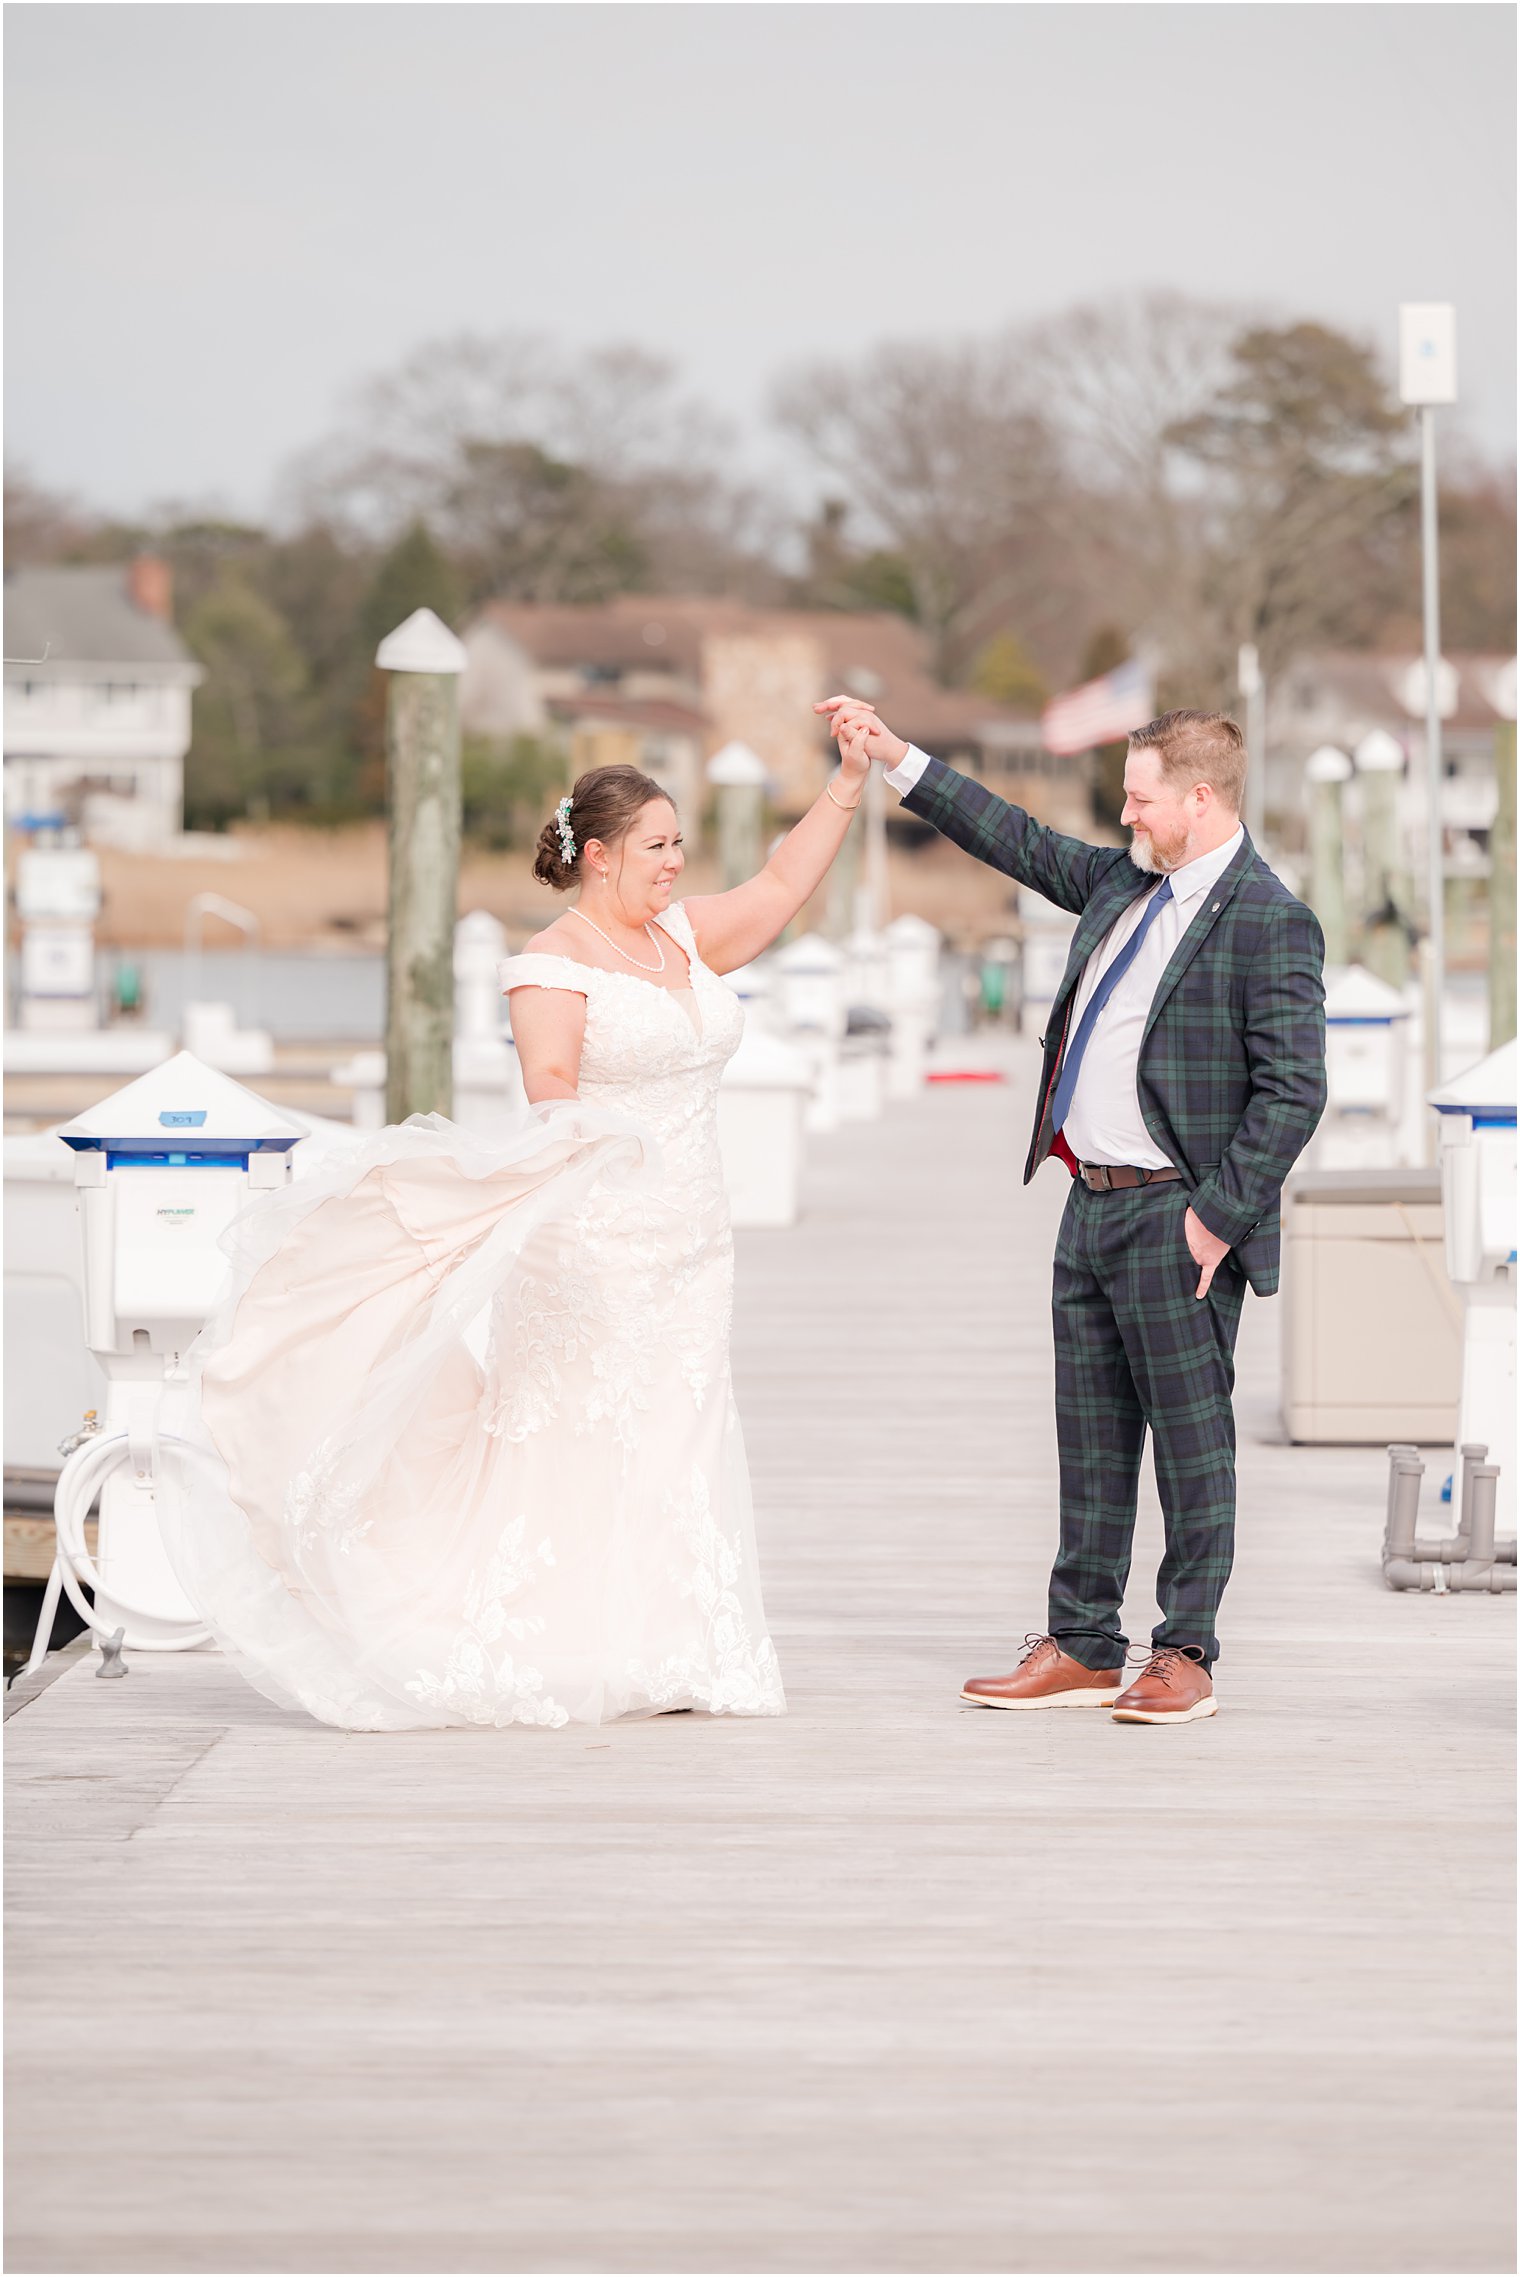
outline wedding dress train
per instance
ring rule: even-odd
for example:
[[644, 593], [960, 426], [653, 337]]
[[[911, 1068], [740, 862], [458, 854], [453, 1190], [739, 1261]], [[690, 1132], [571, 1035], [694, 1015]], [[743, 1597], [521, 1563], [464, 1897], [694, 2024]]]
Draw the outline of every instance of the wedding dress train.
[[198, 1450], [194, 1462], [161, 1445], [164, 1537], [177, 1574], [217, 1641], [260, 1692], [334, 1725], [367, 1730], [602, 1721], [684, 1706], [732, 1714], [780, 1714], [785, 1700], [761, 1602], [744, 1446], [729, 1377], [732, 1247], [717, 1138], [717, 1086], [743, 1026], [738, 999], [702, 962], [680, 904], [658, 921], [690, 957], [689, 992], [543, 954], [505, 959], [501, 986], [571, 987], [587, 999], [579, 1099], [532, 1107], [507, 1141], [480, 1141], [439, 1115], [416, 1116], [338, 1152], [297, 1183], [250, 1203], [227, 1238], [232, 1281], [165, 1403], [163, 1428]]

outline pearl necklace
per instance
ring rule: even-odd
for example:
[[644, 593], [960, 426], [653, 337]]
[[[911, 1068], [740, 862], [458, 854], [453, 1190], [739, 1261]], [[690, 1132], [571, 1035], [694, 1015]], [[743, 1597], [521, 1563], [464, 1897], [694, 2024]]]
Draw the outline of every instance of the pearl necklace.
[[569, 912], [582, 918], [614, 951], [639, 970], [650, 972], [663, 972], [666, 964], [661, 944], [646, 920], [643, 929], [656, 949], [658, 962], [652, 965], [633, 957], [578, 908], [573, 907]]

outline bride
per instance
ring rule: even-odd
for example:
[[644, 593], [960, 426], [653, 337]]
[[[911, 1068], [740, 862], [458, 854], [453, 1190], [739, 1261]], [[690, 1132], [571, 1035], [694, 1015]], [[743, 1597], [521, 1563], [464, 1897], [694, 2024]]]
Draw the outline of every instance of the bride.
[[742, 1006], [721, 978], [766, 949], [814, 892], [841, 846], [870, 765], [864, 745], [842, 744], [839, 773], [754, 879], [726, 893], [673, 901], [685, 855], [668, 794], [630, 766], [583, 773], [539, 839], [535, 875], [576, 899], [501, 970], [529, 1106], [508, 1140], [485, 1142], [437, 1114], [417, 1115], [340, 1151], [243, 1210], [225, 1242], [233, 1270], [219, 1307], [186, 1353], [159, 1451], [162, 1528], [176, 1573], [218, 1643], [266, 1697], [350, 1730], [593, 1722], [681, 1709], [779, 1715], [786, 1704], [761, 1602], [744, 1447], [728, 1371], [733, 1252], [717, 1139], [718, 1081], [741, 1036]]

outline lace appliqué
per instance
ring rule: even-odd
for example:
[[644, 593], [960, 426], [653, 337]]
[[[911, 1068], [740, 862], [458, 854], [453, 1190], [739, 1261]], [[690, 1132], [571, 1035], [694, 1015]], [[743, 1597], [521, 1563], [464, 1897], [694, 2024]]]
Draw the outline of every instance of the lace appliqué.
[[282, 1498], [282, 1511], [299, 1553], [309, 1552], [320, 1543], [343, 1556], [371, 1530], [372, 1517], [360, 1516], [363, 1490], [359, 1484], [335, 1479], [336, 1459], [332, 1441], [324, 1440], [313, 1450], [309, 1467], [291, 1476]]
[[700, 1650], [665, 1658], [654, 1668], [632, 1663], [627, 1675], [655, 1707], [691, 1700], [715, 1713], [780, 1714], [785, 1706], [777, 1658], [768, 1635], [756, 1642], [750, 1630], [741, 1593], [743, 1578], [737, 1549], [715, 1519], [706, 1473], [693, 1471], [684, 1499], [666, 1506], [678, 1536], [693, 1554], [690, 1569], [672, 1577], [699, 1614], [702, 1634]]
[[526, 1542], [527, 1517], [521, 1516], [507, 1526], [483, 1574], [471, 1573], [465, 1589], [463, 1629], [451, 1647], [441, 1672], [419, 1671], [405, 1687], [422, 1705], [473, 1725], [498, 1726], [515, 1722], [556, 1728], [568, 1721], [568, 1711], [543, 1694], [543, 1676], [536, 1668], [516, 1664], [509, 1649], [493, 1659], [490, 1649], [508, 1634], [519, 1643], [544, 1627], [540, 1618], [509, 1615], [506, 1602], [526, 1589], [537, 1568], [554, 1565], [552, 1546], [546, 1537], [530, 1550]]

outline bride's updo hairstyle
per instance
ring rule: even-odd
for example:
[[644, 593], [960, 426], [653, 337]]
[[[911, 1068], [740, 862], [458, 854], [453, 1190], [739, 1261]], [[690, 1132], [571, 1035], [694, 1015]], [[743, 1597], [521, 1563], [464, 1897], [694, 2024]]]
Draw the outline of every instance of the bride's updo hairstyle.
[[[582, 849], [593, 838], [611, 850], [626, 834], [643, 808], [655, 799], [674, 805], [666, 788], [630, 765], [609, 765], [587, 771], [577, 778], [570, 795], [567, 813], [563, 801], [541, 830], [533, 865], [534, 877], [560, 892], [583, 882], [587, 873], [582, 861]], [[566, 842], [573, 844], [573, 852], [566, 854]]]

